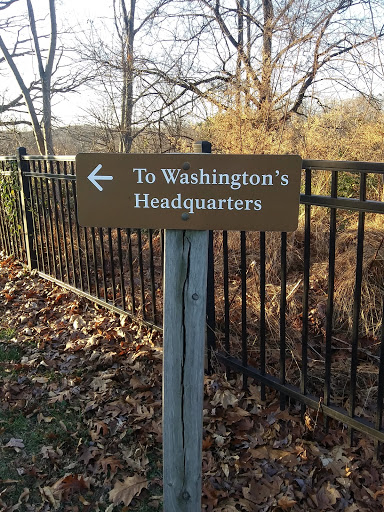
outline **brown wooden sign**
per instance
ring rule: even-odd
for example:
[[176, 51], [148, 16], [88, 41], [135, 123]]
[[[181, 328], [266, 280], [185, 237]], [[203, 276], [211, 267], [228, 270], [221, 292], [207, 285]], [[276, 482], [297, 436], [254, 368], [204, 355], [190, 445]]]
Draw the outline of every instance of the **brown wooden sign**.
[[110, 154], [91, 153], [76, 155], [78, 211], [80, 225], [94, 227], [154, 228], [204, 230], [291, 231], [297, 229], [302, 159], [295, 155], [269, 155], [155, 154]]

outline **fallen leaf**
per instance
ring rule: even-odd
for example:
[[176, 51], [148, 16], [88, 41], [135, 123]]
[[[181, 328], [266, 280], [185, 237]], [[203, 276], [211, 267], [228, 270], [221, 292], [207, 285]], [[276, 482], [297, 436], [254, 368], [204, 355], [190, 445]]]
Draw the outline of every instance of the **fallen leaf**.
[[279, 506], [284, 510], [288, 510], [294, 506], [297, 502], [297, 501], [287, 496], [284, 496], [278, 500], [278, 506]]
[[20, 452], [25, 446], [22, 439], [15, 438], [11, 438], [10, 441], [4, 446], [14, 448], [16, 452]]
[[123, 482], [117, 481], [113, 489], [109, 493], [109, 499], [116, 505], [122, 502], [127, 506], [131, 503], [134, 497], [139, 495], [144, 488], [148, 488], [149, 483], [144, 476], [136, 475], [132, 477], [127, 477]]
[[243, 487], [243, 497], [255, 504], [261, 504], [267, 501], [270, 497], [278, 494], [283, 481], [280, 477], [276, 476], [269, 481], [265, 479], [259, 480], [253, 479], [250, 483], [249, 487]]
[[32, 380], [33, 382], [43, 384], [47, 383], [49, 379], [46, 377], [34, 377]]
[[341, 495], [337, 489], [329, 482], [324, 483], [316, 495], [319, 507], [322, 511], [323, 509], [334, 508], [331, 506], [336, 505], [337, 499], [341, 498]]
[[88, 489], [89, 485], [85, 481], [83, 477], [78, 475], [67, 475], [56, 482], [51, 488], [55, 491], [62, 491], [79, 492]]
[[120, 460], [113, 456], [109, 456], [101, 459], [98, 461], [98, 465], [102, 468], [102, 470], [106, 475], [110, 470], [111, 476], [117, 473], [117, 469], [121, 469], [124, 467], [123, 466]]
[[57, 510], [59, 508], [60, 504], [60, 502], [56, 500], [50, 487], [47, 486], [39, 489], [44, 498], [46, 498], [51, 504], [54, 508], [54, 510]]
[[226, 409], [230, 406], [234, 406], [238, 402], [238, 398], [232, 393], [228, 390], [219, 390], [221, 389], [217, 390], [213, 399], [210, 403], [214, 406], [216, 406], [220, 405]]
[[23, 501], [26, 502], [28, 501], [30, 492], [28, 488], [24, 488], [23, 491], [19, 497], [18, 502], [19, 504], [23, 502]]
[[83, 318], [79, 315], [76, 315], [72, 320], [73, 325], [74, 329], [78, 330], [85, 326], [86, 324], [86, 323]]
[[54, 417], [51, 417], [45, 416], [41, 413], [40, 412], [37, 416], [37, 420], [39, 424], [43, 421], [46, 423], [49, 423], [53, 421], [54, 419]]
[[208, 438], [203, 439], [202, 446], [203, 451], [205, 451], [209, 449], [213, 444], [213, 441], [211, 436], [206, 437]]
[[103, 435], [101, 436], [105, 436], [108, 434], [109, 428], [107, 424], [105, 422], [101, 421], [95, 421], [94, 424], [95, 431], [97, 435], [98, 436]]

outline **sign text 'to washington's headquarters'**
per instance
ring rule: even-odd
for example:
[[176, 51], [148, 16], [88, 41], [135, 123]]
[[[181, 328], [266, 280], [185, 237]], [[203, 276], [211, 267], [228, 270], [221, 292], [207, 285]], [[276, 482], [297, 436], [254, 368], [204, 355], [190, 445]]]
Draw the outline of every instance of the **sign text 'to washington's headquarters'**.
[[90, 227], [213, 230], [278, 231], [292, 231], [297, 229], [302, 158], [295, 155], [226, 155], [204, 154], [113, 154], [85, 153], [77, 155], [76, 160], [78, 213], [80, 225]]

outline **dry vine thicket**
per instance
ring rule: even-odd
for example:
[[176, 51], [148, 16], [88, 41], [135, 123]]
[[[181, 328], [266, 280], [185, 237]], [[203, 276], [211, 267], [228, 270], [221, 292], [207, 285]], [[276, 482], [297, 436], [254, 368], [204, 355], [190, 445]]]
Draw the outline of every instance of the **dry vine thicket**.
[[[378, 360], [382, 321], [384, 282], [384, 217], [378, 214], [365, 214], [365, 228], [359, 350], [358, 384], [360, 391], [360, 403], [366, 408], [372, 407], [368, 399], [373, 399], [377, 391]], [[334, 306], [332, 349], [332, 386], [334, 402], [342, 406], [347, 406], [351, 350], [354, 290], [356, 274], [356, 257], [358, 213], [338, 210], [337, 217]], [[309, 321], [309, 391], [321, 395], [324, 384], [326, 313], [328, 295], [329, 237], [329, 208], [311, 206]], [[287, 285], [286, 338], [287, 378], [290, 383], [299, 385], [301, 369], [304, 253], [304, 207], [300, 206], [299, 229], [287, 235]], [[266, 356], [267, 372], [279, 376], [281, 269], [280, 251], [281, 243], [280, 233], [266, 233]], [[246, 244], [247, 259], [246, 276], [248, 354], [250, 364], [259, 367], [260, 361], [260, 233], [247, 233]], [[241, 261], [239, 233], [231, 232], [228, 235], [231, 354], [241, 358], [242, 313], [241, 292]], [[223, 278], [222, 239], [218, 232], [215, 239], [216, 255], [215, 270], [216, 312], [218, 329], [219, 347], [224, 348], [222, 331], [224, 326]], [[312, 194], [329, 195], [330, 172], [320, 172], [313, 175]], [[379, 178], [368, 178], [368, 199], [380, 200], [382, 195], [382, 184]], [[356, 185], [356, 175], [340, 172], [339, 181], [342, 188], [346, 182], [349, 189], [338, 195], [351, 196]]]

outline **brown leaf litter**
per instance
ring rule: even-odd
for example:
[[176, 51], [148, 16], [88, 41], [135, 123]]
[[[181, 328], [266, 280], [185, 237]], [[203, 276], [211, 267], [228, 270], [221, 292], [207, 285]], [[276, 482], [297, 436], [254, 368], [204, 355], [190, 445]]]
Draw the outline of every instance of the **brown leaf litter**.
[[[0, 511], [52, 512], [162, 510], [162, 468], [161, 395], [162, 355], [160, 335], [133, 323], [31, 274], [9, 258], [0, 264]], [[242, 389], [240, 377], [227, 381], [224, 374], [205, 377], [203, 440], [203, 485], [202, 510], [212, 512], [259, 511], [381, 511], [384, 506], [384, 473], [382, 464], [374, 460], [374, 447], [370, 440], [361, 437], [352, 449], [347, 443], [347, 434], [341, 425], [333, 424], [327, 433], [311, 410], [302, 423], [298, 408], [280, 411], [276, 396], [270, 392], [266, 404], [260, 400], [260, 387], [250, 381], [247, 391]]]

